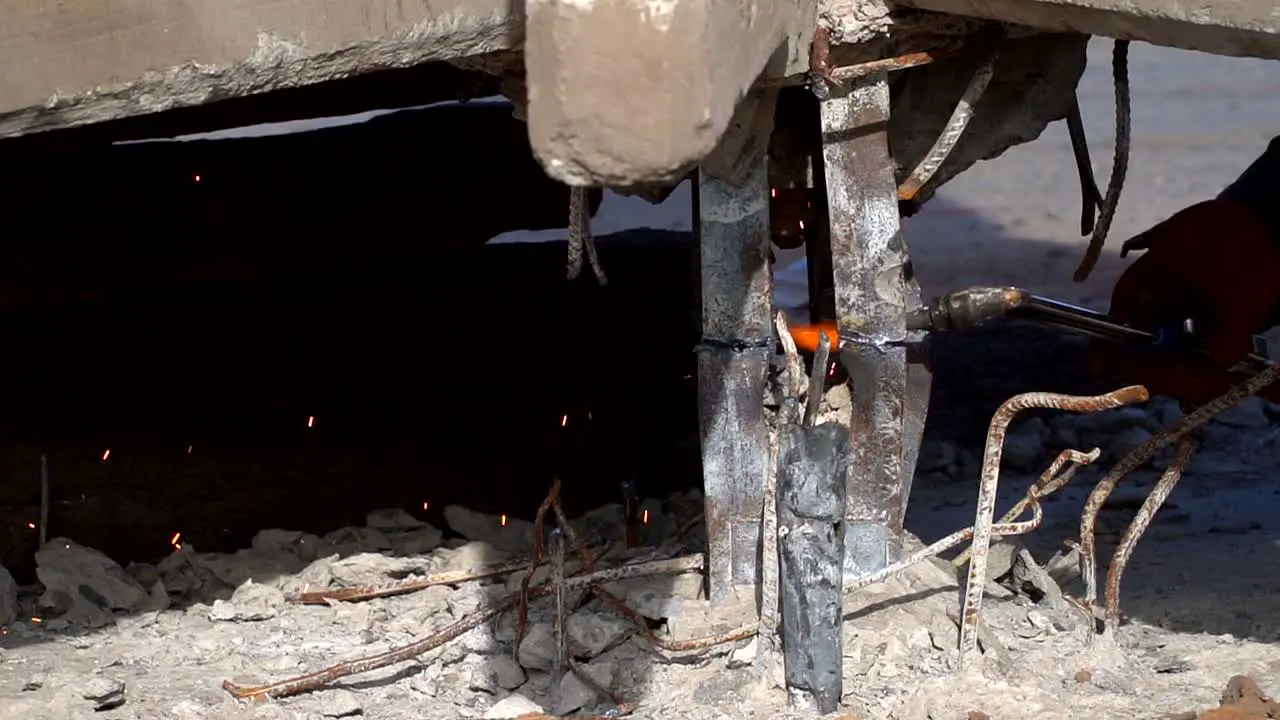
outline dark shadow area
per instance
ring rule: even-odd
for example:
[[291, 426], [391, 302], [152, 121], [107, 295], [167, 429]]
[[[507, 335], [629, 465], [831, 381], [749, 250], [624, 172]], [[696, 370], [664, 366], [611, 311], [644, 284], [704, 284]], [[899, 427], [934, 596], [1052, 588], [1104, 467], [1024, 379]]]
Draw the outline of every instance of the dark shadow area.
[[[558, 474], [571, 513], [620, 499], [620, 473], [685, 478], [698, 475], [696, 447], [680, 461], [685, 470], [649, 466], [652, 449], [696, 419], [674, 409], [692, 388], [693, 315], [687, 238], [650, 233], [600, 243], [612, 283], [564, 281], [564, 243], [482, 246], [497, 232], [564, 226], [568, 191], [546, 179], [529, 154], [524, 128], [502, 104], [411, 111], [353, 126], [281, 137], [119, 146], [32, 158], [6, 166], [14, 209], [12, 235], [0, 272], [0, 319], [16, 349], [1, 361], [10, 383], [0, 426], [5, 444], [2, 494], [6, 531], [1, 561], [28, 582], [35, 535], [27, 527], [39, 502], [38, 455], [48, 453], [53, 503], [49, 529], [122, 559], [154, 560], [175, 531], [201, 550], [242, 548], [256, 529], [282, 526], [322, 533], [380, 506], [429, 507], [428, 520], [449, 503], [520, 517], [531, 515]], [[638, 287], [662, 271], [673, 276], [665, 290], [637, 303]]]
[[[382, 116], [358, 125], [283, 136], [84, 147], [79, 142], [14, 155], [4, 168], [11, 206], [11, 238], [0, 263], [0, 322], [15, 350], [0, 360], [7, 383], [0, 416], [0, 561], [24, 585], [34, 584], [40, 502], [40, 455], [47, 455], [50, 484], [49, 534], [105, 553], [150, 587], [156, 571], [131, 564], [173, 561], [175, 539], [201, 553], [242, 551], [271, 527], [324, 535], [345, 527], [363, 531], [369, 511], [395, 507], [446, 532], [445, 546], [461, 545], [442, 513], [451, 504], [491, 516], [530, 521], [556, 478], [568, 517], [622, 502], [624, 480], [657, 503], [701, 483], [693, 352], [698, 336], [694, 253], [688, 234], [640, 230], [597, 239], [609, 283], [601, 288], [587, 270], [577, 282], [565, 280], [565, 242], [485, 245], [487, 238], [509, 230], [563, 228], [568, 214], [568, 189], [547, 179], [529, 151], [526, 129], [505, 104], [475, 103]], [[177, 609], [229, 596], [238, 582], [166, 588]], [[431, 561], [396, 548], [386, 552], [393, 568], [367, 582], [433, 572]], [[280, 564], [237, 569], [266, 584], [301, 568], [286, 554]], [[367, 689], [422, 672], [416, 666], [385, 676], [356, 676], [347, 685]], [[59, 635], [40, 631], [3, 637], [6, 648], [41, 643]], [[580, 615], [614, 614], [596, 601]], [[327, 653], [306, 670], [344, 659]], [[549, 611], [540, 603], [529, 617], [544, 622]], [[662, 596], [670, 577], [650, 581]], [[646, 677], [648, 660], [633, 666]]]

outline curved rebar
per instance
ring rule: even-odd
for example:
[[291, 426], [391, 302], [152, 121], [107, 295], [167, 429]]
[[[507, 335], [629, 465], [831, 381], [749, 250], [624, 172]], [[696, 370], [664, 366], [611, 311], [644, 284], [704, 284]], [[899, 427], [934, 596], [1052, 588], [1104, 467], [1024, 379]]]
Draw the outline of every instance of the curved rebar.
[[[1080, 467], [1095, 462], [1102, 452], [1098, 447], [1087, 453], [1072, 449], [1063, 450], [1035, 484], [1030, 487], [1027, 494], [997, 522], [997, 527], [993, 529], [993, 534], [1008, 535], [998, 530], [998, 526], [1010, 523], [1022, 515], [1031, 504], [1050, 495], [1063, 487], [1071, 481]], [[953, 567], [962, 568], [969, 560], [973, 548], [967, 548], [952, 560]]]
[[1067, 126], [1080, 184], [1082, 201], [1080, 232], [1082, 236], [1090, 235], [1095, 227], [1097, 213], [1102, 207], [1103, 199], [1094, 178], [1089, 152], [1088, 143], [1079, 106], [1078, 99], [1074, 98], [1067, 117]]
[[1091, 608], [1096, 599], [1096, 548], [1095, 527], [1098, 512], [1123, 477], [1147, 462], [1165, 447], [1177, 442], [1248, 395], [1252, 395], [1280, 378], [1280, 365], [1273, 365], [1188, 414], [1122, 458], [1096, 486], [1086, 501], [1081, 521], [1079, 549], [1080, 553], [1080, 567], [1085, 585], [1084, 606]]
[[1116, 132], [1113, 162], [1108, 185], [1088, 247], [1073, 277], [1075, 282], [1082, 282], [1089, 277], [1099, 258], [1116, 211], [1127, 171], [1129, 156], [1131, 131], [1130, 92], [1128, 69], [1128, 52], [1130, 40], [1116, 40], [1113, 49], [1113, 75], [1115, 91]]
[[929, 181], [945, 161], [963, 134], [974, 113], [974, 109], [986, 90], [994, 73], [994, 64], [1000, 53], [994, 49], [973, 75], [946, 124], [932, 147], [920, 161], [910, 175], [898, 189], [898, 201], [911, 201]]
[[976, 648], [978, 626], [986, 577], [988, 553], [993, 533], [994, 508], [998, 486], [998, 479], [1003, 446], [1009, 424], [1019, 412], [1032, 408], [1058, 409], [1074, 412], [1097, 412], [1147, 400], [1148, 392], [1143, 386], [1128, 386], [1106, 394], [1095, 396], [1074, 396], [1041, 392], [1023, 393], [1005, 401], [995, 412], [990, 423], [984, 453], [976, 518], [974, 525], [971, 555], [962, 611], [960, 641], [959, 666], [963, 668], [966, 656]]
[[1176, 486], [1198, 445], [1194, 438], [1187, 437], [1182, 439], [1176, 455], [1140, 508], [1121, 539], [1108, 570], [1105, 594], [1105, 633], [1113, 638], [1120, 621], [1119, 596], [1121, 579], [1138, 541], [1150, 524], [1155, 515]]

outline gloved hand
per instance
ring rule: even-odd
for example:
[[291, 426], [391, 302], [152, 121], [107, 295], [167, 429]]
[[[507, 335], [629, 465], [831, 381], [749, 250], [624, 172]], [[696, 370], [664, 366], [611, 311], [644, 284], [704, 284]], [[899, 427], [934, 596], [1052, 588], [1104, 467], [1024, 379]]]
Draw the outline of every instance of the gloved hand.
[[[1280, 244], [1258, 212], [1243, 204], [1217, 199], [1194, 204], [1126, 242], [1121, 254], [1136, 250], [1146, 251], [1121, 275], [1113, 290], [1109, 315], [1141, 329], [1177, 328], [1190, 317], [1196, 333], [1208, 342], [1209, 359], [1163, 352], [1126, 352], [1116, 348], [1099, 347], [1094, 366], [1125, 376], [1125, 380], [1145, 384], [1152, 393], [1173, 397], [1189, 408], [1205, 403], [1245, 378], [1226, 371], [1253, 350], [1252, 335], [1267, 329], [1280, 306]], [[1280, 401], [1280, 387], [1272, 386], [1259, 394], [1273, 401]]]

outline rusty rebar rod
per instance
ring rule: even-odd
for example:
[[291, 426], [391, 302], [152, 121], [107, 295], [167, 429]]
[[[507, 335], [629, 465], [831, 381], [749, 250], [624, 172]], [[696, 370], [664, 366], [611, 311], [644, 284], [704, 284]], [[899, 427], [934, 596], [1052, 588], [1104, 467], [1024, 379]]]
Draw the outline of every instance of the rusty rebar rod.
[[1108, 571], [1105, 593], [1105, 634], [1113, 639], [1120, 622], [1119, 596], [1121, 579], [1136, 545], [1160, 508], [1175, 488], [1198, 445], [1193, 437], [1183, 437], [1175, 456], [1136, 514], [1119, 542]]
[[[1097, 460], [1101, 453], [1100, 448], [1095, 448], [1087, 453], [1074, 450], [1063, 450], [1050, 466], [1041, 476], [1038, 482], [1029, 489], [1028, 493], [998, 521], [998, 525], [1011, 523], [1023, 514], [1029, 506], [1059, 490], [1071, 481], [1081, 466], [1090, 464]], [[972, 548], [968, 548], [952, 559], [953, 566], [957, 568], [965, 566], [971, 556]]]
[[[489, 607], [477, 611], [415, 642], [373, 655], [337, 664], [316, 672], [261, 686], [242, 686], [228, 680], [223, 682], [223, 688], [235, 698], [257, 700], [290, 696], [317, 689], [341, 678], [378, 669], [411, 659], [442, 645], [476, 627], [519, 605], [523, 594], [518, 591], [509, 594]], [[563, 581], [566, 589], [584, 588], [630, 578], [662, 574], [674, 574], [701, 570], [705, 568], [704, 555], [699, 554], [683, 557], [616, 567], [567, 578]], [[552, 589], [544, 584], [531, 589], [529, 597], [543, 597]], [[707, 641], [699, 639], [669, 643], [683, 645]]]
[[1087, 499], [1082, 514], [1078, 547], [1080, 568], [1085, 586], [1084, 607], [1092, 609], [1097, 594], [1095, 525], [1098, 513], [1121, 479], [1150, 460], [1163, 448], [1177, 442], [1241, 400], [1280, 379], [1280, 364], [1265, 369], [1211, 401], [1185, 415], [1178, 421], [1156, 435], [1121, 459], [1095, 487]]
[[898, 187], [898, 200], [903, 201], [913, 200], [920, 191], [932, 178], [949, 156], [954, 147], [958, 143], [974, 114], [976, 106], [985, 92], [993, 76], [995, 63], [999, 56], [998, 45], [975, 72], [962, 94], [946, 124], [933, 145], [904, 182]]
[[990, 423], [984, 453], [969, 569], [961, 617], [959, 666], [963, 668], [967, 656], [975, 650], [986, 576], [988, 553], [993, 533], [994, 511], [1003, 446], [1008, 426], [1015, 416], [1023, 410], [1034, 408], [1058, 409], [1074, 412], [1097, 412], [1147, 400], [1147, 390], [1140, 386], [1128, 386], [1106, 394], [1087, 397], [1035, 392], [1017, 395], [1004, 402], [994, 414]]
[[[942, 50], [921, 50], [890, 57], [848, 65], [827, 68], [823, 78], [831, 85], [844, 85], [856, 79], [879, 74], [899, 71], [930, 64], [944, 58], [954, 55], [956, 51]], [[766, 88], [796, 86], [804, 85], [812, 81], [810, 74], [798, 74], [786, 77], [767, 79], [760, 82], [760, 86]]]

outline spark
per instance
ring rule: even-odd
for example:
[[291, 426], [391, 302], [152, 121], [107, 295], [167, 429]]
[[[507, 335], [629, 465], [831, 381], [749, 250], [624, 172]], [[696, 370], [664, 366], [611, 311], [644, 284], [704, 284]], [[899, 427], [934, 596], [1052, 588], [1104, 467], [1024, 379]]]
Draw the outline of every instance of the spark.
[[42, 618], [38, 617], [31, 617], [31, 622], [35, 624], [38, 624], [43, 622]]
[[33, 522], [28, 522], [26, 526], [30, 529], [36, 529], [36, 524]]
[[506, 514], [502, 514], [500, 518], [500, 523], [502, 527], [506, 527], [508, 523], [508, 517]]
[[801, 221], [798, 221], [799, 229], [802, 231], [806, 230], [805, 229], [805, 225], [802, 219]]
[[645, 508], [642, 512], [642, 524], [648, 524], [649, 520], [649, 510]]
[[181, 550], [182, 546], [180, 542], [181, 536], [181, 532], [175, 532], [168, 543], [176, 550]]
[[422, 504], [422, 510], [425, 511], [429, 510], [429, 502], [425, 501]]
[[771, 198], [776, 198], [777, 196], [777, 189], [775, 188], [771, 188]]
[[188, 445], [187, 450], [187, 454], [192, 454], [193, 450], [193, 445]]
[[566, 414], [562, 416], [561, 425], [562, 428], [567, 426], [568, 415]]
[[202, 177], [200, 174], [196, 174], [192, 177], [195, 183], [199, 183], [202, 181]]
[[102, 461], [106, 462], [109, 458], [112, 451], [108, 448], [109, 449], [105, 449], [101, 457]]
[[315, 417], [313, 416], [308, 416], [307, 425], [308, 429], [314, 427], [315, 421]]

